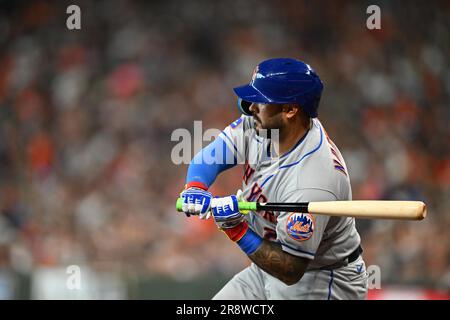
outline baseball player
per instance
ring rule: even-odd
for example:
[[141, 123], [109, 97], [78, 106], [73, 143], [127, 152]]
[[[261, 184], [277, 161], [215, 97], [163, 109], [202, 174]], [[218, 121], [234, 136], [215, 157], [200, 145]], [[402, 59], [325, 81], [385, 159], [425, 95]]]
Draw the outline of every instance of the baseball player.
[[[351, 200], [352, 195], [349, 177], [344, 159], [336, 146], [329, 137], [317, 116], [319, 102], [324, 85], [317, 74], [307, 63], [294, 59], [279, 58], [264, 61], [255, 68], [250, 84], [233, 89], [238, 97], [238, 105], [243, 115], [227, 127], [214, 141], [195, 156], [188, 169], [185, 189], [182, 193], [183, 209], [187, 216], [198, 215], [204, 219], [212, 216], [218, 226], [252, 261], [251, 265], [236, 275], [215, 295], [214, 299], [365, 299], [367, 294], [367, 274], [354, 218], [325, 216], [299, 212], [238, 212], [238, 201], [278, 202], [299, 202]], [[240, 163], [244, 164], [243, 184], [237, 195], [214, 198], [208, 189], [220, 173]], [[276, 131], [277, 135], [264, 134], [264, 130]], [[203, 161], [211, 157], [216, 161]]]

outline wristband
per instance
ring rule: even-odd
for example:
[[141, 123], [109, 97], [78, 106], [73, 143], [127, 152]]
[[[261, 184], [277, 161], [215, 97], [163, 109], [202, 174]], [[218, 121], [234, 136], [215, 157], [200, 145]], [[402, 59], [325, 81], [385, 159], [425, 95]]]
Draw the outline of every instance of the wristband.
[[204, 183], [195, 181], [191, 181], [185, 185], [185, 190], [189, 188], [198, 188], [203, 190], [206, 191], [208, 190], [208, 188]]
[[248, 255], [250, 255], [256, 251], [264, 240], [249, 228], [247, 222], [243, 221], [238, 225], [230, 229], [225, 229], [224, 231], [231, 240], [235, 241], [244, 252]]

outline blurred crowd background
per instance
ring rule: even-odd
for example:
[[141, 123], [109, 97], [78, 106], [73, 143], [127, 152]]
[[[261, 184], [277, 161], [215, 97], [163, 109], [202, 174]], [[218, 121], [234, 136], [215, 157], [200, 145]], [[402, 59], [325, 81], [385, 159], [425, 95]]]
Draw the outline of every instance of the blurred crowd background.
[[[264, 1], [250, 0], [228, 1], [0, 1], [0, 299], [31, 298], [209, 298], [233, 275], [248, 265], [249, 261], [213, 224], [177, 213], [173, 205], [183, 187], [187, 165], [173, 165], [170, 152], [179, 141], [171, 141], [172, 132], [179, 127], [193, 132], [193, 120], [202, 120], [203, 129], [223, 128], [239, 116], [232, 88], [249, 81], [254, 67], [262, 60], [273, 57], [294, 57], [308, 62], [326, 83], [318, 116], [346, 159], [352, 183], [354, 199], [422, 200], [428, 204], [429, 216], [423, 222], [408, 222], [361, 220], [357, 222], [362, 239], [366, 264], [380, 266], [382, 288], [397, 286], [449, 291], [450, 285], [450, 110], [450, 6], [448, 1], [380, 1], [382, 30], [367, 30], [366, 23], [368, 2], [340, 1]], [[218, 195], [232, 194], [241, 186], [242, 168], [237, 167], [219, 177], [212, 190]], [[81, 8], [81, 30], [68, 30], [66, 7], [75, 3]], [[67, 290], [70, 265], [80, 266], [82, 290]]]

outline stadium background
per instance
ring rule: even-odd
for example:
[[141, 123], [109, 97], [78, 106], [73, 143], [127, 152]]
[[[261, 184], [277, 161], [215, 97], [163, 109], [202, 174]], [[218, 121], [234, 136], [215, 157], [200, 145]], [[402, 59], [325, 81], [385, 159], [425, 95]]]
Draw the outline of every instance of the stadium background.
[[[193, 132], [193, 120], [203, 120], [203, 129], [224, 127], [239, 116], [232, 87], [247, 82], [255, 65], [263, 59], [278, 56], [299, 58], [311, 63], [326, 84], [319, 112], [329, 134], [341, 149], [349, 167], [354, 199], [405, 199], [426, 201], [430, 214], [424, 222], [358, 221], [367, 264], [380, 266], [382, 291], [372, 290], [371, 298], [444, 298], [450, 287], [450, 164], [449, 96], [450, 92], [449, 1], [383, 1], [371, 2], [331, 1], [312, 2], [290, 1], [102, 1], [0, 1], [0, 299], [106, 299], [142, 298], [147, 299], [209, 299], [230, 277], [248, 264], [247, 258], [210, 223], [186, 218], [174, 211], [174, 202], [183, 186], [186, 167], [173, 165], [170, 156], [175, 143], [169, 139], [176, 128], [185, 128]], [[212, 190], [219, 195], [232, 194], [241, 183], [241, 169], [235, 169], [220, 178]], [[81, 31], [66, 29], [66, 7], [76, 3], [81, 9]], [[366, 9], [372, 3], [381, 7], [382, 30], [368, 30]], [[66, 284], [69, 265], [78, 265], [81, 271], [81, 290], [68, 290]]]

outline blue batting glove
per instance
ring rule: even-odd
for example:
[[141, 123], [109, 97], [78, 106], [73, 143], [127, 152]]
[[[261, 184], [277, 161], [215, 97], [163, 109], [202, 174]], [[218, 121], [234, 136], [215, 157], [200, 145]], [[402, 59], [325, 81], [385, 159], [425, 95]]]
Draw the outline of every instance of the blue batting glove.
[[182, 192], [181, 196], [183, 199], [182, 210], [188, 217], [190, 214], [197, 215], [204, 215], [208, 213], [210, 209], [210, 207], [212, 196], [210, 192], [197, 188], [190, 188]]
[[221, 229], [227, 229], [232, 228], [237, 225], [244, 220], [244, 215], [239, 212], [238, 205], [238, 200], [236, 196], [232, 194], [232, 196], [213, 198], [211, 202], [211, 209], [216, 225]]

